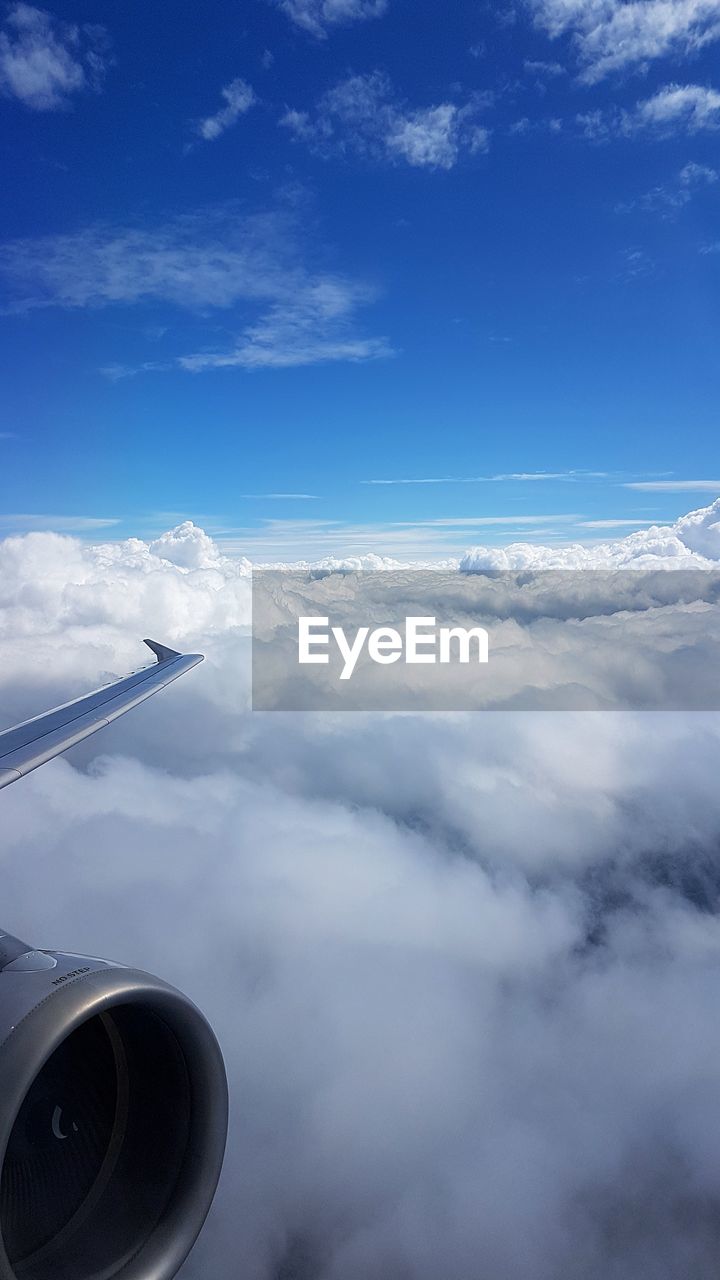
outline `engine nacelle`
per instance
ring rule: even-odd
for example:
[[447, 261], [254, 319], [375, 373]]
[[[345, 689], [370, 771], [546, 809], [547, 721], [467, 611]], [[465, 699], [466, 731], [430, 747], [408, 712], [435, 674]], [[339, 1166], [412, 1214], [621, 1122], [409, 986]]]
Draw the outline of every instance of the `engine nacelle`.
[[200, 1011], [177, 990], [151, 975], [99, 959], [57, 953], [29, 952], [0, 970], [0, 1280], [170, 1280], [182, 1265], [203, 1225], [218, 1182], [227, 1134], [227, 1086], [223, 1061], [215, 1036]]

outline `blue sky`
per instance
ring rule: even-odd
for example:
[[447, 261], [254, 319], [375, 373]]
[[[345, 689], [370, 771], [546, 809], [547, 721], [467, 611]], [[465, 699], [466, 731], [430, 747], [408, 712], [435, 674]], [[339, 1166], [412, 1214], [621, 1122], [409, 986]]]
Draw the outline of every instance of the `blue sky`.
[[720, 0], [525, 0], [506, 6], [409, 0], [280, 0], [132, 5], [11, 5], [3, 10], [0, 63], [4, 197], [0, 220], [3, 365], [0, 428], [0, 532], [47, 526], [92, 537], [148, 536], [188, 518], [255, 557], [326, 551], [452, 552], [478, 542], [615, 538], [718, 497], [718, 278], [720, 274]]

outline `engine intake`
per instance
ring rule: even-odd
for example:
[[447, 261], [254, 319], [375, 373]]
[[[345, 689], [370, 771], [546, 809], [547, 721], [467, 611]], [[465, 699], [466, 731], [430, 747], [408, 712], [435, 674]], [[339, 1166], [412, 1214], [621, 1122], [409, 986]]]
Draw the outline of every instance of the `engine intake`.
[[177, 990], [151, 975], [96, 959], [40, 952], [27, 969], [8, 966], [0, 972], [0, 1280], [170, 1280], [182, 1265], [203, 1225], [219, 1179], [227, 1130], [227, 1086], [222, 1057], [213, 1033], [200, 1011]]

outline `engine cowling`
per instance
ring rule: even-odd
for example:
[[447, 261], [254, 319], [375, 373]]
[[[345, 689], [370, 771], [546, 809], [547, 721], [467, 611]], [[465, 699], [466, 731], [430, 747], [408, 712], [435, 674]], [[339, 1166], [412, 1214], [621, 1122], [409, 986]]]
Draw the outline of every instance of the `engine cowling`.
[[146, 973], [103, 960], [67, 954], [30, 951], [0, 970], [0, 1280], [168, 1280], [175, 1276], [197, 1238], [211, 1204], [221, 1170], [227, 1131], [228, 1103], [224, 1064], [215, 1036], [200, 1011], [175, 988]]

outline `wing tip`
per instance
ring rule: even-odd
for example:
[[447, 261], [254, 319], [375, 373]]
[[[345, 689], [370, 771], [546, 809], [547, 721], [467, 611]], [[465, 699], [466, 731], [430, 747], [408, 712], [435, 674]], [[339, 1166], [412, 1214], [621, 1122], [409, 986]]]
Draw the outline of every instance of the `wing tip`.
[[180, 652], [147, 638], [142, 641], [156, 656], [158, 663], [182, 656]]

